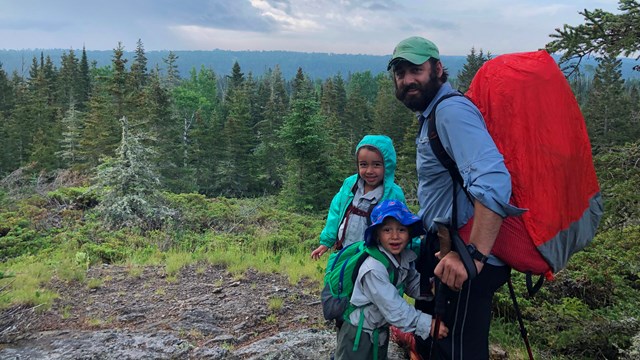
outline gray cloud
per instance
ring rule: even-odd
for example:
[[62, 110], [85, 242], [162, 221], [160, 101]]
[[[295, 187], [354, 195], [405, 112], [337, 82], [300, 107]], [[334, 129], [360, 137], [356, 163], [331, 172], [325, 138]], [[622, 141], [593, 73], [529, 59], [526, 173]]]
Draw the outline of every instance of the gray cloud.
[[0, 30], [28, 31], [30, 30], [51, 32], [52, 31], [58, 31], [68, 27], [67, 23], [56, 21], [29, 19], [10, 19], [0, 21]]
[[177, 7], [175, 1], [167, 0], [151, 1], [154, 5], [153, 11], [158, 19], [162, 19], [173, 25], [194, 25], [227, 30], [242, 30], [260, 32], [271, 32], [275, 27], [274, 23], [268, 19], [261, 16], [257, 10], [251, 6], [248, 1], [225, 1], [215, 0], [203, 1], [191, 0], [181, 1]]

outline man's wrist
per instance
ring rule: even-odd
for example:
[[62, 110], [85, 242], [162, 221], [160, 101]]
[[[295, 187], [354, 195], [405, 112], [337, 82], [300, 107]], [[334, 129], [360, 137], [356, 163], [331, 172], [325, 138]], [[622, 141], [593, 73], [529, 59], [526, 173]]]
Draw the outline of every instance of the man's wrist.
[[482, 253], [478, 250], [474, 244], [471, 243], [466, 245], [466, 248], [469, 253], [474, 261], [481, 263], [483, 266], [488, 260], [488, 256]]

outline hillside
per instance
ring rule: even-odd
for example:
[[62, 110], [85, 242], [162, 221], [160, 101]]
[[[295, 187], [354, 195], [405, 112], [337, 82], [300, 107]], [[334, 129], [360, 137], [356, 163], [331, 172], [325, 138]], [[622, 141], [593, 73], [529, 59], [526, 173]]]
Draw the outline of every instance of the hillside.
[[[374, 75], [386, 71], [386, 66], [390, 55], [385, 56], [324, 53], [310, 53], [283, 51], [229, 51], [216, 49], [209, 51], [174, 51], [178, 58], [177, 63], [181, 76], [187, 76], [192, 68], [200, 69], [200, 67], [211, 68], [219, 75], [230, 73], [232, 66], [236, 60], [240, 64], [244, 73], [251, 73], [255, 76], [260, 76], [266, 71], [279, 65], [285, 79], [292, 79], [300, 66], [309, 77], [316, 79], [325, 79], [339, 73], [346, 77], [351, 73], [369, 71]], [[62, 53], [70, 51], [66, 49], [36, 49], [14, 50], [0, 49], [0, 62], [4, 70], [10, 75], [14, 70], [26, 77], [33, 58], [39, 59], [42, 53], [45, 57], [50, 56], [55, 65], [59, 67]], [[109, 50], [100, 51], [88, 50], [87, 55], [90, 62], [95, 61], [98, 67], [106, 66], [111, 64], [113, 52]], [[466, 56], [443, 56], [442, 60], [452, 76], [456, 76], [466, 62]], [[149, 69], [154, 69], [158, 65], [160, 69], [165, 69], [163, 58], [167, 58], [169, 51], [146, 51]], [[624, 78], [640, 78], [640, 72], [632, 70], [633, 66], [639, 63], [633, 59], [623, 59], [622, 74]], [[587, 59], [584, 64], [584, 68], [587, 74], [592, 74], [596, 64], [593, 59]], [[131, 62], [134, 52], [128, 51], [124, 56]], [[78, 57], [82, 54], [80, 49], [75, 51]]]

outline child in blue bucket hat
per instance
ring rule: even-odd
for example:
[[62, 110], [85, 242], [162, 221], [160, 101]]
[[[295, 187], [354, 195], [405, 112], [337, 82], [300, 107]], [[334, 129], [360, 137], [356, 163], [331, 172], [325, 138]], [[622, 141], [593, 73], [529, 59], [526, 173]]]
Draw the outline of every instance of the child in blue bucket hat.
[[[384, 200], [374, 208], [371, 215], [371, 225], [365, 230], [365, 245], [371, 247], [376, 247], [387, 256], [393, 269], [387, 269], [383, 263], [371, 256], [366, 258], [359, 269], [350, 301], [357, 309], [349, 314], [349, 319], [342, 324], [338, 333], [335, 359], [387, 359], [387, 354], [389, 339], [389, 326], [392, 325], [405, 332], [412, 332], [424, 339], [431, 335], [435, 322], [430, 315], [417, 310], [403, 298], [403, 292], [414, 299], [420, 296], [420, 275], [415, 268], [416, 253], [406, 248], [412, 238], [424, 234], [420, 218], [411, 212], [403, 202], [395, 200]], [[438, 339], [448, 335], [448, 328], [441, 323], [439, 330]], [[390, 281], [390, 271], [395, 271], [395, 284]], [[355, 351], [353, 343], [359, 343]], [[360, 326], [363, 331], [357, 331]]]

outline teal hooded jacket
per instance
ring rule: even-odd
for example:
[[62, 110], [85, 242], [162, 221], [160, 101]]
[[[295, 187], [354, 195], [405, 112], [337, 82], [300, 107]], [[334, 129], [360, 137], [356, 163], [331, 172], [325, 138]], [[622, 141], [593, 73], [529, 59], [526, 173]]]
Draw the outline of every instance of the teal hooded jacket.
[[[382, 135], [365, 135], [356, 148], [356, 163], [358, 150], [365, 145], [372, 146], [379, 150], [382, 155], [384, 162], [383, 198], [379, 201], [390, 199], [406, 202], [404, 194], [401, 188], [394, 182], [396, 166], [396, 153], [392, 141], [388, 136]], [[354, 197], [354, 187], [359, 177], [358, 172], [345, 179], [339, 191], [334, 197], [330, 205], [325, 226], [320, 235], [320, 244], [332, 248], [337, 240], [338, 230], [348, 207], [351, 203]]]

